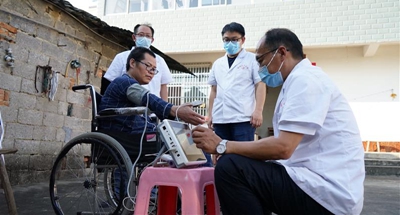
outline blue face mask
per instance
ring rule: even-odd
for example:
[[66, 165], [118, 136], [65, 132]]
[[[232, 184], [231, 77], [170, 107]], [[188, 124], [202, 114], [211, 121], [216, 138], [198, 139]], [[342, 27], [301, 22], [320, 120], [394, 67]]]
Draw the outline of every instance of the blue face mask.
[[241, 46], [240, 48], [240, 44], [239, 42], [235, 42], [231, 41], [229, 42], [224, 42], [224, 48], [226, 51], [228, 55], [233, 55], [237, 54], [240, 50]]
[[284, 60], [281, 64], [277, 72], [273, 74], [270, 73], [268, 69], [268, 67], [272, 61], [276, 54], [278, 50], [274, 53], [274, 54], [270, 61], [267, 65], [262, 67], [259, 72], [259, 75], [261, 79], [268, 87], [272, 87], [272, 88], [280, 86], [283, 84], [283, 78], [281, 73], [280, 70], [284, 62]]
[[136, 37], [136, 42], [135, 40], [136, 47], [139, 47], [150, 48], [151, 44], [151, 39], [150, 39], [146, 37]]

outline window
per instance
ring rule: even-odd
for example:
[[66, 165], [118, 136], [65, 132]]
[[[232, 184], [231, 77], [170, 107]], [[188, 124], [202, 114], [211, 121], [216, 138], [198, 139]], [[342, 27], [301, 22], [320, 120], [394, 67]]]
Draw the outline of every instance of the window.
[[[207, 6], [227, 5], [248, 4], [252, 4], [256, 1], [262, 1], [260, 0], [253, 0], [250, 2], [243, 0], [105, 0], [105, 15], [113, 14], [118, 13], [125, 13], [128, 11], [129, 13], [136, 12], [154, 11], [161, 10], [169, 10], [180, 9], [193, 8]], [[89, 0], [96, 3], [99, 0]], [[280, 0], [273, 0], [276, 1]]]
[[177, 9], [188, 8], [198, 7], [199, 6], [198, 4], [198, 0], [176, 0], [176, 7]]
[[202, 0], [202, 6], [206, 6], [221, 5], [225, 5], [226, 3], [230, 4], [231, 0]]
[[[254, 0], [250, 1], [252, 2], [250, 4], [248, 1], [236, 0], [227, 0], [227, 5], [241, 5], [252, 4], [256, 3], [254, 1]], [[258, 3], [264, 3], [267, 1], [263, 0], [256, 0], [255, 1], [261, 1]]]
[[137, 12], [148, 11], [149, 9], [149, 0], [129, 0], [129, 12]]
[[154, 0], [152, 1], [151, 10], [159, 10], [174, 9], [175, 7], [175, 0]]
[[168, 102], [177, 105], [198, 100], [203, 101], [205, 105], [195, 108], [194, 107], [194, 111], [204, 116], [208, 115], [207, 114], [210, 91], [210, 85], [207, 83], [209, 75], [210, 67], [209, 68], [210, 63], [206, 63], [202, 66], [200, 62], [195, 68], [188, 67], [197, 77], [193, 76], [189, 74], [182, 73], [175, 71], [171, 71], [173, 79], [173, 82], [168, 84]]
[[110, 14], [121, 13], [126, 13], [127, 5], [127, 1], [125, 0], [106, 0], [105, 3], [105, 13], [106, 15]]

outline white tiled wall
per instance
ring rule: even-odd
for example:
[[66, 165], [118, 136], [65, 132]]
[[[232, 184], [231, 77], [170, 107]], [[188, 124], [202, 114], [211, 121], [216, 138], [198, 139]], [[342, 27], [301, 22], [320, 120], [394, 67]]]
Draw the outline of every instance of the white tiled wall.
[[[211, 64], [219, 57], [224, 55], [220, 33], [224, 25], [233, 21], [243, 24], [246, 30], [246, 49], [254, 51], [256, 44], [266, 30], [276, 27], [284, 27], [293, 30], [302, 42], [308, 58], [322, 68], [333, 80], [349, 101], [356, 113], [357, 121], [359, 122], [363, 140], [371, 140], [372, 136], [365, 134], [378, 135], [380, 140], [400, 141], [400, 135], [392, 135], [390, 128], [397, 128], [398, 116], [396, 109], [399, 103], [400, 77], [400, 5], [398, 0], [296, 0], [248, 5], [207, 7], [182, 10], [160, 11], [104, 16], [98, 16], [109, 24], [132, 30], [133, 26], [138, 23], [148, 22], [152, 23], [155, 30], [155, 41], [153, 45], [175, 59], [182, 63], [206, 62]], [[267, 127], [272, 126], [271, 121], [273, 110], [280, 89], [270, 89], [264, 109], [264, 119], [263, 126], [259, 130], [260, 136], [265, 136], [267, 132]], [[365, 44], [379, 44], [378, 50], [371, 56], [364, 56], [363, 48]], [[99, 11], [104, 11], [104, 0], [99, 0]], [[371, 109], [371, 104], [379, 108]], [[393, 92], [396, 97], [391, 97]], [[386, 112], [384, 117], [381, 112]]]
[[323, 46], [363, 44], [374, 42], [391, 42], [400, 41], [400, 8], [398, 0], [311, 0], [283, 1], [244, 5], [232, 5], [184, 9], [180, 10], [157, 11], [103, 16], [104, 6], [104, 0], [100, 0], [98, 5], [99, 17], [109, 24], [132, 30], [136, 23], [150, 22], [155, 29], [155, 40], [153, 45], [167, 53], [218, 51], [222, 49], [221, 37], [220, 33], [224, 25], [233, 21], [239, 22], [245, 27], [247, 40], [245, 46], [249, 48], [255, 48], [256, 43], [266, 30], [276, 27], [284, 27], [293, 30], [298, 36], [305, 47], [316, 46]]

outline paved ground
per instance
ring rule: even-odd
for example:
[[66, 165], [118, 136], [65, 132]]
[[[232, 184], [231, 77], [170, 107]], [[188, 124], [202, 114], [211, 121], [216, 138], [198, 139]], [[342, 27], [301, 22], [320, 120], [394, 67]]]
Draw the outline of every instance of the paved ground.
[[[363, 212], [360, 214], [365, 215], [400, 215], [400, 177], [394, 176], [367, 176], [365, 183], [365, 196]], [[19, 214], [22, 215], [52, 215], [54, 213], [51, 207], [48, 191], [48, 183], [41, 183], [28, 186], [17, 186], [13, 187]], [[0, 215], [6, 215], [8, 210], [6, 205], [4, 196], [5, 195], [0, 195]], [[2, 194], [2, 189], [0, 192]]]

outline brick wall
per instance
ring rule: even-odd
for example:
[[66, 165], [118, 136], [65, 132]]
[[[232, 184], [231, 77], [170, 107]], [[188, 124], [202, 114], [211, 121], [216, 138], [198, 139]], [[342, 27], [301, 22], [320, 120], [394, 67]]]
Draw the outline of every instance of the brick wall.
[[[90, 130], [90, 122], [91, 112], [88, 92], [75, 92], [71, 91], [71, 85], [77, 82], [76, 71], [70, 68], [67, 76], [64, 77], [67, 66], [71, 60], [78, 59], [82, 65], [79, 77], [79, 84], [91, 83], [99, 88], [101, 69], [106, 69], [117, 52], [123, 51], [121, 47], [117, 47], [110, 42], [96, 35], [74, 19], [59, 9], [41, 0], [31, 0], [29, 4], [25, 1], [2, 0], [0, 11], [0, 59], [6, 55], [6, 49], [10, 48], [15, 59], [14, 68], [9, 67], [4, 60], [0, 60], [0, 108], [5, 126], [5, 134], [2, 146], [9, 148], [14, 147], [19, 150], [15, 155], [6, 155], [6, 162], [12, 184], [22, 184], [43, 181], [48, 181], [50, 169], [55, 157], [65, 143], [77, 135]], [[59, 81], [54, 101], [50, 101], [41, 88], [43, 80], [43, 70], [36, 75], [36, 66], [48, 66], [58, 73]], [[72, 113], [68, 115], [68, 106], [72, 106]], [[101, 53], [101, 58], [99, 66], [95, 66]], [[94, 70], [100, 68], [96, 77]], [[39, 88], [39, 93], [35, 88], [35, 83]]]
[[374, 141], [363, 141], [363, 146], [365, 151], [368, 152], [390, 152], [399, 153], [400, 151], [400, 142]]
[[132, 30], [136, 23], [151, 22], [155, 29], [155, 40], [153, 45], [167, 53], [218, 51], [222, 50], [221, 37], [220, 33], [224, 25], [233, 21], [243, 24], [246, 30], [246, 48], [255, 48], [259, 39], [268, 29], [276, 27], [283, 27], [292, 29], [299, 37], [305, 47], [364, 44], [380, 42], [395, 42], [400, 40], [400, 18], [399, 14], [400, 8], [398, 0], [305, 0], [268, 2], [264, 3], [243, 5], [233, 5], [147, 12], [124, 14], [115, 14], [104, 16], [104, 0], [98, 0], [98, 17], [110, 24]]
[[8, 23], [0, 22], [0, 41], [7, 41], [11, 43], [15, 43], [15, 39], [17, 31], [17, 28], [14, 27], [7, 24]]

